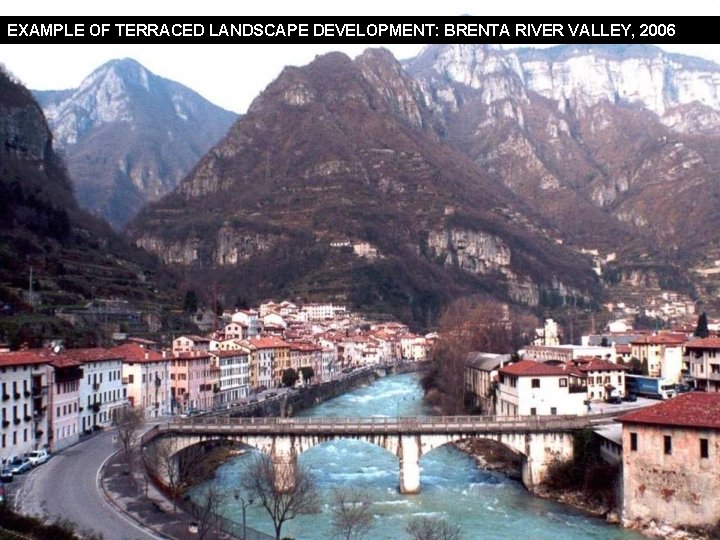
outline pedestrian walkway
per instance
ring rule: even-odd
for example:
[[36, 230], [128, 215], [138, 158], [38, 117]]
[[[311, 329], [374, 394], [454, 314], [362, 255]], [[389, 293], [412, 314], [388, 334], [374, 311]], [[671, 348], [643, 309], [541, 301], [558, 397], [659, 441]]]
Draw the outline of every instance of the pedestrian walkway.
[[[126, 466], [117, 455], [113, 455], [107, 462], [101, 472], [100, 480], [102, 489], [109, 502], [118, 510], [158, 537], [182, 540], [199, 537], [197, 519], [179, 505], [175, 508], [170, 500], [143, 474], [139, 472], [131, 476], [126, 471]], [[244, 540], [272, 540], [273, 537], [264, 534], [249, 527], [243, 528], [241, 524], [220, 516], [214, 516], [213, 527], [207, 526], [203, 540], [223, 540], [243, 538], [243, 529], [247, 535]]]
[[[195, 521], [193, 517], [178, 507], [175, 511], [172, 504], [149, 480], [146, 484], [144, 475], [130, 475], [126, 473], [126, 466], [114, 455], [106, 464], [101, 475], [101, 487], [107, 498], [118, 510], [153, 532], [160, 538], [168, 538], [182, 540], [198, 536], [191, 532], [191, 524]], [[231, 538], [227, 535], [212, 532], [203, 537], [208, 540], [218, 540]]]

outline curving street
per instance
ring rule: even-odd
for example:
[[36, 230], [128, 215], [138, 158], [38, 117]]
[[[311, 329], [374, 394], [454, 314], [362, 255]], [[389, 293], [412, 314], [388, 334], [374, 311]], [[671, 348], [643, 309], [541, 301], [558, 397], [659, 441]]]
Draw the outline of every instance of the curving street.
[[80, 532], [94, 532], [102, 534], [103, 540], [147, 540], [160, 538], [121, 514], [107, 503], [98, 485], [98, 472], [104, 462], [114, 451], [113, 432], [106, 432], [71, 447], [54, 456], [45, 464], [36, 468], [17, 484], [19, 490], [15, 498], [20, 511], [52, 521], [57, 518], [67, 519], [74, 523]]

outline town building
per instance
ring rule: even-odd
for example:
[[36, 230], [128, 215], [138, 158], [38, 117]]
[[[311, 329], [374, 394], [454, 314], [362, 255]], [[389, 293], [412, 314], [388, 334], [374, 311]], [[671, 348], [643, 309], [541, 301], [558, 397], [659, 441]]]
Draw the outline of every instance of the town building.
[[642, 336], [631, 342], [631, 357], [636, 358], [643, 364], [647, 366], [647, 375], [653, 377], [661, 377], [676, 383], [680, 382], [683, 365], [683, 346], [685, 342], [684, 336], [675, 334], [658, 334], [654, 335]]
[[123, 368], [123, 354], [121, 350], [126, 347], [137, 347], [133, 345], [125, 345], [112, 349], [95, 348], [77, 349], [67, 349], [62, 352], [63, 356], [81, 363], [83, 372], [79, 390], [80, 398], [79, 410], [80, 414], [80, 429], [84, 432], [88, 433], [95, 430], [109, 427], [116, 418], [119, 411], [126, 406], [126, 398], [122, 372]]
[[480, 410], [485, 415], [495, 414], [496, 395], [498, 375], [498, 370], [509, 364], [511, 356], [507, 354], [503, 355], [491, 353], [471, 352], [466, 359], [466, 370], [465, 374], [466, 392], [472, 398], [474, 407]]
[[531, 345], [526, 348], [523, 355], [523, 359], [533, 360], [538, 362], [557, 361], [561, 363], [570, 362], [582, 357], [591, 357], [604, 358], [614, 360], [616, 356], [614, 347], [572, 345], [567, 344], [565, 345], [548, 346], [540, 345]]
[[177, 413], [192, 410], [209, 410], [213, 408], [215, 395], [220, 391], [219, 381], [220, 377], [220, 369], [213, 365], [211, 361], [211, 353], [205, 352], [191, 351], [173, 355], [170, 375], [171, 383], [172, 412]]
[[586, 402], [587, 388], [585, 375], [575, 368], [565, 364], [557, 366], [529, 360], [523, 360], [498, 370], [498, 383], [497, 416], [553, 415], [577, 415], [586, 413]]
[[189, 335], [187, 336], [181, 336], [173, 340], [172, 350], [173, 354], [183, 353], [181, 352], [199, 351], [206, 352], [210, 350], [211, 342], [210, 338], [194, 335]]
[[708, 392], [720, 392], [720, 338], [716, 337], [710, 337], [706, 338], [698, 338], [687, 342], [684, 346], [683, 368], [687, 381], [692, 383], [696, 389]]
[[720, 393], [690, 392], [653, 406], [629, 413], [619, 418], [622, 423], [623, 469], [623, 523], [629, 526], [636, 522], [649, 522], [664, 523], [676, 527], [715, 527], [720, 519], [720, 474]]
[[53, 452], [60, 450], [78, 442], [81, 433], [80, 414], [80, 388], [83, 378], [83, 370], [82, 363], [78, 360], [59, 355], [51, 359], [52, 368], [49, 373], [50, 382], [48, 386], [50, 392], [47, 423], [49, 450]]
[[216, 402], [216, 406], [226, 406], [229, 404], [235, 403], [249, 396], [251, 381], [250, 373], [251, 375], [250, 361], [252, 352], [250, 348], [244, 347], [239, 347], [238, 349], [212, 352], [213, 365], [220, 369], [219, 378], [219, 392]]
[[122, 372], [123, 380], [127, 387], [127, 397], [130, 406], [140, 409], [146, 418], [152, 418], [172, 414], [173, 410], [171, 383], [171, 360], [166, 355], [126, 344], [115, 348], [123, 357]]
[[254, 310], [239, 310], [232, 314], [231, 321], [232, 323], [236, 323], [244, 327], [245, 327], [244, 334], [245, 338], [251, 339], [259, 335], [262, 329], [261, 321], [258, 316], [258, 312]]
[[49, 406], [49, 394], [48, 389], [51, 355], [48, 351], [30, 350], [0, 354], [0, 457], [3, 463], [15, 456], [20, 456], [27, 452], [46, 446], [48, 442], [47, 423], [47, 410]]
[[606, 359], [594, 358], [579, 358], [571, 363], [581, 372], [585, 374], [587, 383], [587, 399], [591, 401], [601, 401], [606, 400], [611, 397], [623, 397], [625, 392], [625, 373], [627, 369], [624, 366], [616, 364]]

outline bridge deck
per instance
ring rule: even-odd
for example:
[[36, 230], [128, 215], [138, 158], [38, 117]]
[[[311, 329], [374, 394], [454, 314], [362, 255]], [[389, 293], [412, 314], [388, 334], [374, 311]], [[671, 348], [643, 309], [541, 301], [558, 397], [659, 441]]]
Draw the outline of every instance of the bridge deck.
[[333, 435], [354, 434], [360, 435], [379, 434], [416, 434], [501, 433], [574, 431], [588, 426], [611, 422], [613, 414], [603, 415], [538, 417], [538, 416], [508, 417], [504, 418], [475, 416], [401, 417], [397, 418], [361, 417], [254, 418], [200, 417], [172, 421], [161, 425], [154, 435], [164, 432], [207, 434], [211, 433], [227, 435], [286, 435], [299, 434]]

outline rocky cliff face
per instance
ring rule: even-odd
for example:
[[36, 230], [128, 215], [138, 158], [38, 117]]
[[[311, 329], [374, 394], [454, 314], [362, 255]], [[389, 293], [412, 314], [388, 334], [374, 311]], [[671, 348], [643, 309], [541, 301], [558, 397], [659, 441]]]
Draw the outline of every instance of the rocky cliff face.
[[234, 125], [225, 138], [210, 151], [171, 196], [149, 206], [128, 228], [136, 243], [186, 268], [187, 272], [206, 282], [210, 274], [222, 282], [226, 297], [294, 296], [333, 298], [364, 308], [390, 311], [408, 321], [428, 321], [449, 298], [459, 294], [488, 293], [507, 299], [537, 305], [542, 290], [558, 289], [563, 285], [589, 294], [595, 283], [588, 271], [590, 262], [537, 235], [539, 231], [554, 233], [510, 189], [498, 184], [473, 162], [439, 141], [438, 115], [427, 105], [420, 87], [386, 50], [366, 51], [354, 61], [339, 53], [322, 56], [304, 68], [287, 68], [253, 103], [244, 117]]
[[559, 231], [557, 239], [577, 248], [591, 248], [620, 253], [618, 264], [653, 262], [673, 273], [688, 260], [703, 261], [710, 256], [706, 246], [720, 241], [720, 218], [711, 208], [720, 195], [720, 188], [714, 180], [720, 172], [720, 66], [710, 62], [666, 53], [657, 48], [642, 46], [564, 46], [541, 50], [523, 49], [506, 51], [495, 45], [432, 45], [405, 64], [408, 71], [417, 79], [426, 107], [433, 112], [435, 130], [444, 142], [461, 152], [530, 205]]
[[75, 200], [72, 187], [61, 159], [55, 153], [50, 132], [42, 111], [32, 94], [0, 69], [0, 250], [3, 254], [3, 262], [0, 266], [0, 298], [19, 310], [28, 299], [20, 292], [26, 289], [30, 268], [40, 279], [35, 285], [35, 294], [29, 300], [36, 305], [77, 305], [94, 296], [165, 301], [168, 297], [167, 290], [156, 281], [157, 277], [171, 278], [154, 258], [140, 253], [112, 232], [106, 224], [82, 211]]
[[125, 59], [107, 62], [85, 79], [77, 89], [65, 91], [36, 92], [54, 135], [56, 145], [65, 155], [69, 171], [74, 181], [79, 202], [84, 207], [106, 218], [116, 227], [120, 227], [144, 205], [171, 191], [211, 146], [224, 135], [236, 116], [213, 105], [191, 90], [177, 83], [158, 77], [133, 60]]

